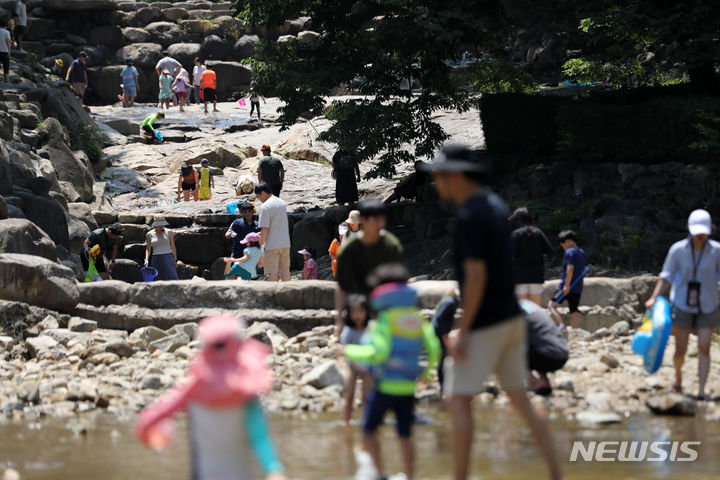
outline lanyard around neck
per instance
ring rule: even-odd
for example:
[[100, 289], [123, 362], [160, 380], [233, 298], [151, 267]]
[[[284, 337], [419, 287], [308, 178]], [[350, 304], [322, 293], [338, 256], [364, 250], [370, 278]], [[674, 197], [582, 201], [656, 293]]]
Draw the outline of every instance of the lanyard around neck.
[[695, 249], [691, 238], [690, 243], [692, 259], [693, 263], [693, 281], [697, 281], [697, 270], [702, 259], [705, 248], [707, 244], [707, 239], [702, 247], [699, 255], [696, 261], [695, 256]]

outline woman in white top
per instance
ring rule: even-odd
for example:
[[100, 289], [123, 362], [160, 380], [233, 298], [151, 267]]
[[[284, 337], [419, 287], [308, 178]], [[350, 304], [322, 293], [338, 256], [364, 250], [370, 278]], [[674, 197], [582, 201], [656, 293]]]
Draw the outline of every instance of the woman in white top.
[[173, 231], [164, 228], [170, 224], [164, 219], [154, 220], [152, 225], [153, 229], [146, 235], [146, 241], [147, 245], [145, 261], [145, 265], [150, 265], [158, 271], [158, 275], [155, 280], [179, 280], [176, 267], [177, 257]]
[[340, 244], [344, 243], [344, 241], [357, 235], [360, 231], [360, 214], [359, 210], [352, 210], [349, 215], [348, 219], [344, 222], [338, 227], [340, 239]]

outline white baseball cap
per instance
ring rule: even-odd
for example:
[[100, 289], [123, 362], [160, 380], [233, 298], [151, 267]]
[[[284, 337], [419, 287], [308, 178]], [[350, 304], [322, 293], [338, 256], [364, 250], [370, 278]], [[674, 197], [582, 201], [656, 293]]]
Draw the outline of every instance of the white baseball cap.
[[688, 229], [691, 235], [702, 235], [700, 234], [710, 235], [712, 231], [712, 223], [710, 213], [703, 209], [698, 209], [691, 213], [688, 219]]

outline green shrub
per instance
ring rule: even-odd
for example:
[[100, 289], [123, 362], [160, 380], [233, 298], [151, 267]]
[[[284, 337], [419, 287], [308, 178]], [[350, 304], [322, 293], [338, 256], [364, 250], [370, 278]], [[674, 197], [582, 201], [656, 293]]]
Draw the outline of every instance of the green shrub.
[[71, 132], [71, 148], [76, 150], [80, 149], [85, 152], [92, 164], [96, 164], [102, 160], [102, 133], [97, 129], [90, 125], [86, 125], [78, 124], [75, 129]]

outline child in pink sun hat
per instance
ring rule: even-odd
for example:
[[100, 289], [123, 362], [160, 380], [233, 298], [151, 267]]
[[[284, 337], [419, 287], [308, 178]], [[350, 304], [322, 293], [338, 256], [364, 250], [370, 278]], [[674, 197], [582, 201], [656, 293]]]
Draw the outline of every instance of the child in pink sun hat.
[[266, 363], [269, 348], [257, 340], [243, 338], [242, 323], [232, 316], [212, 316], [199, 323], [198, 337], [202, 343], [202, 350], [193, 359], [189, 370], [182, 381], [152, 405], [142, 411], [134, 427], [134, 433], [145, 444], [153, 448], [162, 448], [168, 444], [172, 435], [170, 420], [176, 412], [187, 411], [189, 418], [188, 422], [191, 438], [194, 479], [203, 480], [231, 479], [236, 480], [251, 480], [255, 478], [251, 471], [248, 450], [253, 451], [266, 475], [266, 480], [284, 480], [283, 467], [277, 456], [258, 397], [272, 389], [272, 374]]

